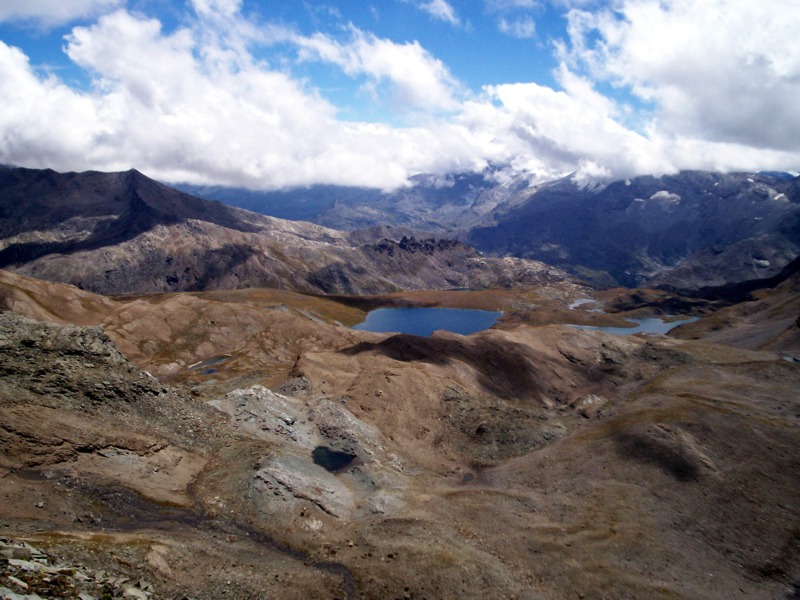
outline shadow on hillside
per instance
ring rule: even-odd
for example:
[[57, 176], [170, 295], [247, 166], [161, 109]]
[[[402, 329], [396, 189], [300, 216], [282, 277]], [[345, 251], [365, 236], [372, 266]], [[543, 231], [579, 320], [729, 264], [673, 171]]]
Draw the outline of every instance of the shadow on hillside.
[[663, 441], [654, 438], [637, 432], [625, 432], [616, 436], [617, 450], [622, 457], [648, 464], [652, 464], [681, 482], [696, 481], [700, 476], [700, 470], [695, 462], [683, 453], [680, 448], [673, 447]]
[[0, 268], [26, 263], [48, 255], [57, 254], [71, 254], [120, 244], [130, 240], [148, 231], [159, 224], [172, 225], [182, 221], [177, 217], [161, 214], [149, 207], [135, 192], [128, 208], [118, 217], [110, 221], [104, 221], [97, 225], [88, 238], [77, 242], [73, 241], [35, 242], [11, 244], [0, 252]]
[[345, 355], [354, 356], [364, 353], [377, 353], [402, 362], [422, 362], [444, 366], [458, 360], [465, 363], [480, 374], [479, 381], [486, 393], [505, 399], [531, 400], [554, 394], [538, 374], [537, 359], [523, 344], [480, 338], [467, 341], [439, 338], [425, 338], [407, 334], [398, 334], [377, 343], [363, 342], [340, 351]]

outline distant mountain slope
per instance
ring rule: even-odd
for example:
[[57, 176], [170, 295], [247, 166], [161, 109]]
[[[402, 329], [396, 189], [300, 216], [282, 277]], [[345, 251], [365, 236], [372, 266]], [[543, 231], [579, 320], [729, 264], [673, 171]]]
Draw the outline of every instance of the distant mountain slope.
[[587, 277], [633, 286], [650, 283], [688, 290], [774, 275], [800, 253], [800, 196], [796, 180], [774, 175], [683, 172], [674, 176], [644, 177], [613, 183], [601, 189], [580, 188], [573, 180], [566, 179], [540, 189], [522, 204], [496, 217], [496, 224], [471, 230], [466, 238], [481, 249], [495, 253], [509, 253], [567, 266]]
[[0, 171], [0, 268], [48, 280], [71, 283], [87, 290], [108, 294], [269, 287], [316, 293], [370, 294], [406, 289], [433, 289], [528, 284], [565, 277], [563, 272], [532, 261], [485, 259], [468, 245], [444, 240], [384, 239], [388, 229], [350, 234], [308, 223], [285, 221], [197, 198], [158, 183], [133, 170], [123, 173], [57, 173], [53, 171], [2, 167]]
[[275, 192], [256, 192], [219, 188], [196, 188], [204, 197], [215, 198], [263, 213], [307, 220], [341, 229], [386, 225], [413, 228], [461, 238], [489, 255], [508, 255], [536, 259], [565, 268], [594, 283], [659, 286], [687, 291], [773, 276], [800, 253], [800, 179], [785, 173], [731, 174], [689, 171], [662, 177], [644, 176], [603, 186], [579, 184], [571, 178], [531, 187], [519, 182], [501, 185], [482, 175], [416, 176], [410, 187], [392, 192], [323, 186]]
[[[340, 204], [368, 204], [381, 196], [380, 190], [327, 185], [322, 185], [276, 191], [260, 191], [220, 186], [180, 184], [174, 188], [200, 198], [221, 201], [228, 205], [279, 218], [291, 220], [301, 220], [322, 223], [320, 215]], [[335, 227], [342, 229], [353, 229], [361, 225], [344, 227]]]
[[478, 174], [455, 174], [447, 177], [420, 175], [411, 178], [409, 187], [390, 192], [380, 190], [322, 185], [275, 191], [256, 191], [215, 186], [181, 185], [177, 188], [204, 198], [217, 200], [260, 213], [288, 219], [305, 220], [337, 229], [350, 230], [381, 225], [410, 228], [437, 233], [462, 231], [485, 221], [496, 207], [522, 200], [534, 190], [521, 183], [499, 185], [489, 178]]

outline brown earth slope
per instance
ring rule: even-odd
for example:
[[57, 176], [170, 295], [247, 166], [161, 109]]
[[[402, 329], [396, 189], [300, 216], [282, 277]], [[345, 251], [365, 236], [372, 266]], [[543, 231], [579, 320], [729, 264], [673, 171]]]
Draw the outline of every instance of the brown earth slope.
[[[775, 353], [661, 336], [614, 336], [557, 325], [535, 326], [522, 319], [468, 337], [440, 332], [429, 338], [352, 331], [336, 323], [356, 321], [360, 311], [327, 301], [272, 290], [112, 299], [6, 274], [0, 286], [5, 307], [52, 321], [104, 324], [105, 330], [40, 324], [6, 313], [0, 320], [0, 426], [4, 450], [0, 474], [0, 536], [26, 540], [59, 565], [70, 565], [98, 584], [127, 577], [144, 597], [173, 598], [313, 597], [328, 598], [789, 598], [800, 589], [800, 369]], [[39, 584], [24, 565], [0, 559], [0, 585], [20, 595]], [[144, 366], [194, 386], [190, 396], [139, 371]], [[510, 307], [545, 301], [529, 293], [509, 301]], [[323, 447], [345, 462], [326, 471]], [[138, 365], [134, 367], [105, 339], [106, 335]], [[194, 370], [189, 361], [211, 359]], [[485, 293], [467, 302], [486, 302]]]
[[[137, 369], [114, 348], [99, 328], [47, 325], [3, 312], [0, 316], [0, 434], [3, 451], [0, 461], [0, 529], [4, 538], [28, 539], [50, 554], [47, 562], [30, 560], [29, 552], [0, 543], [9, 553], [0, 558], [0, 592], [3, 598], [48, 598], [103, 597], [163, 598], [174, 597], [262, 597], [325, 598], [345, 585], [340, 573], [279, 545], [265, 536], [246, 530], [227, 514], [216, 514], [202, 506], [194, 489], [213, 468], [220, 451], [240, 451], [244, 460], [253, 445], [234, 436], [217, 411], [175, 389], [163, 387], [155, 378]], [[258, 566], [259, 577], [248, 576]]]
[[762, 290], [754, 293], [754, 299], [720, 310], [710, 317], [694, 324], [683, 326], [676, 331], [676, 335], [685, 339], [700, 339], [744, 348], [770, 350], [780, 353], [789, 359], [800, 361], [800, 273], [796, 273], [774, 288]]

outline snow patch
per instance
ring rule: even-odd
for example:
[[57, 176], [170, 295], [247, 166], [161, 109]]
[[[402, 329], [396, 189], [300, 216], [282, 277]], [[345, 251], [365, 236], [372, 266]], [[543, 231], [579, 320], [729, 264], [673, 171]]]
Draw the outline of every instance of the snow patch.
[[657, 192], [650, 196], [650, 200], [657, 200], [672, 203], [676, 203], [681, 200], [681, 196], [677, 194], [669, 192], [665, 190], [662, 190]]
[[571, 177], [572, 181], [580, 190], [598, 193], [606, 188], [612, 179], [611, 173], [607, 168], [592, 161], [581, 161], [581, 166]]

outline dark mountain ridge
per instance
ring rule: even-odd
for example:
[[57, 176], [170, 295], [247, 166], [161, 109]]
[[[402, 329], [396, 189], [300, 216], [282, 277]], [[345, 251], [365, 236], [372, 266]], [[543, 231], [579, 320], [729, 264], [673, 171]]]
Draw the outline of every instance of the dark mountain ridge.
[[[644, 177], [612, 183], [599, 189], [582, 189], [572, 180], [566, 179], [541, 188], [524, 203], [499, 216], [495, 224], [473, 229], [465, 237], [479, 249], [498, 254], [508, 253], [572, 267], [576, 273], [633, 287], [648, 283], [688, 290], [775, 275], [800, 253], [800, 196], [796, 180], [757, 174], [725, 174], [702, 172], [683, 172], [672, 176]], [[697, 262], [713, 268], [694, 278], [673, 269], [678, 267], [688, 272]], [[717, 261], [708, 261], [706, 254], [716, 255]]]
[[527, 284], [566, 277], [564, 273], [533, 261], [485, 259], [464, 243], [446, 244], [434, 239], [431, 252], [418, 252], [408, 243], [391, 255], [381, 251], [380, 243], [399, 244], [408, 231], [398, 231], [396, 239], [387, 227], [350, 234], [308, 223], [286, 221], [194, 197], [154, 181], [134, 170], [122, 173], [65, 173], [3, 167], [0, 171], [0, 268], [44, 279], [69, 283], [91, 291], [111, 294], [201, 290], [266, 286], [312, 293], [373, 294], [409, 289], [432, 289]]
[[5, 237], [23, 232], [35, 227], [59, 225], [70, 218], [77, 216], [86, 218], [95, 217], [121, 216], [127, 213], [140, 217], [145, 214], [167, 220], [203, 219], [226, 227], [243, 231], [257, 231], [256, 227], [242, 220], [242, 213], [221, 202], [202, 200], [151, 179], [134, 169], [123, 172], [108, 173], [95, 171], [59, 173], [51, 169], [42, 170], [12, 167], [0, 167], [0, 191], [2, 198], [0, 233]]

